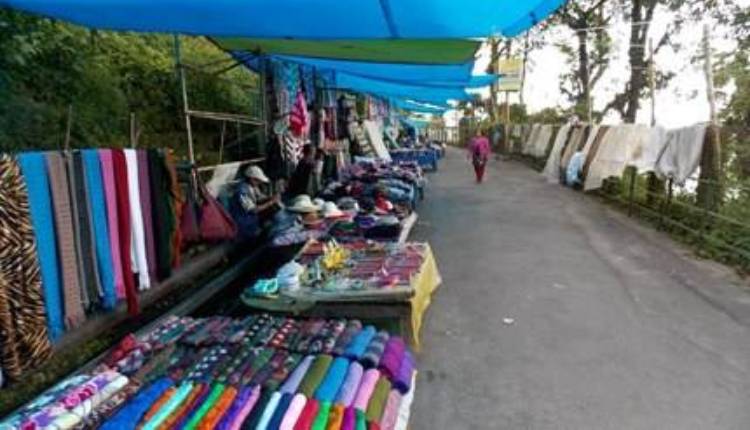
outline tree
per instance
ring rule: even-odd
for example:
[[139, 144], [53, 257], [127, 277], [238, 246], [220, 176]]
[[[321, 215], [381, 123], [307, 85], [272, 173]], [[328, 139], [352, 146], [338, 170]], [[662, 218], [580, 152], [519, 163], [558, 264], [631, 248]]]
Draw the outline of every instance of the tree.
[[580, 117], [588, 118], [593, 109], [593, 92], [609, 66], [611, 50], [611, 39], [606, 28], [616, 14], [620, 0], [611, 1], [601, 0], [578, 0], [569, 2], [559, 14], [556, 19], [574, 32], [577, 43], [575, 48], [566, 43], [557, 44], [558, 49], [567, 57], [566, 61], [571, 70], [563, 74], [561, 78], [560, 89], [574, 105], [573, 109]]

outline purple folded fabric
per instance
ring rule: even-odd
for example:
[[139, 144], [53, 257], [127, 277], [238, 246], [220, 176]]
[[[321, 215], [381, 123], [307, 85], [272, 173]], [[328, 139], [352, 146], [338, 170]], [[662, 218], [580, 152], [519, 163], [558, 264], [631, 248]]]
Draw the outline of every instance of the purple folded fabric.
[[390, 390], [380, 423], [381, 430], [394, 430], [399, 416], [399, 412], [402, 400], [402, 396], [400, 392], [396, 390]]
[[257, 386], [252, 388], [252, 392], [250, 396], [240, 411], [229, 424], [228, 430], [239, 430], [247, 417], [253, 410], [260, 397], [260, 393], [261, 391], [259, 386]]
[[381, 370], [389, 379], [393, 380], [398, 373], [399, 372], [406, 348], [403, 339], [400, 337], [396, 336], [390, 338], [387, 343], [379, 364]]
[[351, 407], [346, 407], [344, 413], [341, 430], [356, 430], [356, 410]]
[[407, 393], [410, 391], [414, 369], [414, 362], [412, 354], [407, 350], [405, 350], [403, 357], [397, 376], [393, 380], [393, 387], [403, 394]]
[[354, 408], [362, 411], [366, 411], [372, 394], [380, 376], [380, 372], [376, 369], [370, 369], [365, 371], [353, 403]]
[[314, 355], [309, 355], [304, 358], [287, 379], [281, 387], [280, 390], [281, 393], [289, 393], [294, 394], [299, 386], [300, 383], [304, 377], [308, 370], [315, 357]]
[[345, 379], [338, 392], [335, 399], [335, 403], [342, 404], [347, 407], [350, 407], [357, 393], [364, 371], [360, 363], [353, 361], [349, 366]]

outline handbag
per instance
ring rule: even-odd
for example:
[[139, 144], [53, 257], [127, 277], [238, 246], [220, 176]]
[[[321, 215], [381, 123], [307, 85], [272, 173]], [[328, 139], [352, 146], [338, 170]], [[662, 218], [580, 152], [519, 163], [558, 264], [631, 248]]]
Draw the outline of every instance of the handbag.
[[238, 229], [236, 224], [226, 210], [208, 191], [202, 181], [199, 185], [203, 202], [201, 206], [200, 227], [200, 236], [204, 241], [211, 242], [230, 240], [234, 239], [237, 235]]

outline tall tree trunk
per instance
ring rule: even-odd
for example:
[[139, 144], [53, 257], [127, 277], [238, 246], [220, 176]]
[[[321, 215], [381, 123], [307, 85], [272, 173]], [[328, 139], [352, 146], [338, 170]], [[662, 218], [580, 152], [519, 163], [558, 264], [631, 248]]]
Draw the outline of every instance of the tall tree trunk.
[[[580, 97], [577, 103], [577, 107], [584, 110], [578, 113], [583, 114], [588, 111], [591, 99], [590, 76], [589, 54], [588, 47], [588, 36], [587, 32], [583, 30], [577, 32], [578, 42], [578, 54], [579, 58], [578, 73], [578, 77], [581, 88]], [[586, 23], [582, 23], [582, 27], [585, 27]]]

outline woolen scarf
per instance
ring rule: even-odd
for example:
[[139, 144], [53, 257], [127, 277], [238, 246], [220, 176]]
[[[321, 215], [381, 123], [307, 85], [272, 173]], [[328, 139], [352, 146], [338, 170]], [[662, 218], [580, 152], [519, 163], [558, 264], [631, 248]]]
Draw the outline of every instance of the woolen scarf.
[[138, 164], [139, 184], [141, 205], [143, 217], [143, 222], [145, 237], [145, 247], [150, 279], [154, 282], [158, 279], [157, 257], [153, 224], [153, 219], [152, 194], [150, 180], [150, 172], [147, 152], [139, 149], [136, 154]]
[[79, 247], [79, 264], [84, 280], [83, 290], [88, 298], [88, 310], [95, 310], [100, 308], [103, 295], [98, 268], [94, 238], [89, 192], [86, 185], [86, 178], [81, 151], [74, 151], [72, 155], [72, 184], [75, 192], [73, 202], [74, 211], [77, 216], [76, 228]]
[[67, 172], [63, 155], [58, 152], [48, 152], [46, 156], [57, 236], [58, 256], [62, 277], [65, 321], [67, 328], [71, 329], [76, 327], [86, 320], [82, 302], [76, 248]]
[[103, 304], [106, 309], [113, 309], [117, 301], [113, 269], [113, 262], [109, 237], [107, 211], [103, 179], [98, 151], [89, 149], [81, 151], [85, 167], [86, 181], [91, 210], [91, 220], [95, 245], [97, 266], [103, 293]]
[[132, 266], [131, 247], [131, 230], [129, 189], [127, 164], [124, 152], [119, 149], [114, 149], [112, 152], [116, 188], [118, 227], [121, 264], [129, 315], [138, 315], [138, 299], [133, 270]]
[[169, 181], [163, 158], [157, 150], [151, 148], [146, 152], [148, 163], [151, 199], [152, 226], [156, 256], [156, 269], [157, 279], [163, 280], [171, 275], [171, 246], [172, 230], [174, 222], [173, 218], [174, 214], [170, 204], [171, 197], [169, 193]]
[[50, 355], [51, 349], [47, 328], [41, 281], [41, 274], [37, 258], [36, 245], [29, 209], [28, 194], [22, 177], [20, 168], [14, 159], [7, 155], [0, 155], [0, 340], [3, 371], [11, 378], [18, 378], [22, 371], [39, 364]]
[[58, 268], [57, 245], [51, 201], [50, 188], [44, 154], [35, 152], [22, 154], [17, 158], [24, 177], [28, 194], [29, 206], [32, 224], [37, 246], [37, 251], [41, 272], [44, 301], [48, 330], [52, 341], [56, 341], [64, 333], [64, 320], [62, 302], [61, 285]]
[[120, 239], [118, 215], [118, 198], [112, 150], [107, 149], [103, 149], [98, 151], [102, 172], [104, 195], [104, 200], [106, 205], [107, 221], [107, 226], [109, 238], [110, 252], [113, 261], [112, 268], [116, 295], [118, 299], [126, 299], [126, 293], [123, 272], [122, 261], [120, 253]]
[[131, 215], [131, 233], [132, 241], [131, 246], [134, 259], [134, 266], [138, 276], [140, 290], [145, 290], [150, 288], [150, 280], [146, 249], [144, 224], [143, 213], [141, 205], [137, 154], [135, 149], [124, 149], [126, 161], [128, 178], [128, 186]]

